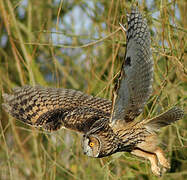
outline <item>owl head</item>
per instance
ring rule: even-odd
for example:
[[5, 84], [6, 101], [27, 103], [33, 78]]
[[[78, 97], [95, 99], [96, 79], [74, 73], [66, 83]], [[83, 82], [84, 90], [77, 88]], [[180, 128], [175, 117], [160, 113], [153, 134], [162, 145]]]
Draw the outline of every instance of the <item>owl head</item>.
[[91, 136], [84, 135], [83, 138], [82, 142], [82, 146], [84, 154], [85, 154], [91, 157], [99, 157], [100, 152], [102, 147], [102, 143], [99, 137], [98, 137], [94, 135], [89, 135]]
[[103, 120], [99, 121], [97, 121], [97, 123], [93, 125], [89, 132], [87, 132], [84, 136], [83, 134], [82, 145], [83, 151], [87, 156], [100, 158], [103, 157], [108, 156], [116, 152], [118, 148], [118, 143], [115, 138], [115, 136], [112, 130], [107, 121]]

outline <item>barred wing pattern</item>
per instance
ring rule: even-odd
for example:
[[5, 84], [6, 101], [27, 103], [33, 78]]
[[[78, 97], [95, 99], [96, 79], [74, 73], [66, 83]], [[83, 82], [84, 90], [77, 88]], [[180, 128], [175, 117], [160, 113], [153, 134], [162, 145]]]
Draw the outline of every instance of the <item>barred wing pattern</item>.
[[113, 98], [117, 97], [113, 101], [113, 114], [111, 119], [113, 125], [117, 119], [124, 120], [127, 122], [131, 121], [142, 112], [142, 109], [149, 97], [152, 90], [153, 70], [153, 64], [152, 55], [150, 47], [150, 36], [147, 25], [146, 21], [139, 12], [137, 7], [133, 7], [131, 13], [128, 17], [128, 28], [126, 33], [127, 35], [127, 42], [126, 53], [124, 62], [122, 66], [120, 77], [118, 80], [117, 88], [115, 92]]
[[57, 130], [62, 127], [64, 127], [84, 133], [88, 131], [95, 121], [101, 118], [105, 117], [109, 119], [110, 115], [111, 106], [111, 102], [107, 100], [100, 98], [94, 97], [83, 93], [79, 91], [68, 89], [46, 88], [39, 86], [33, 87], [29, 86], [15, 88], [12, 95], [4, 94], [3, 97], [5, 101], [3, 105], [4, 109], [8, 112], [14, 117], [24, 122], [33, 126], [38, 126], [42, 127], [47, 130]]
[[181, 120], [184, 115], [184, 111], [178, 107], [174, 107], [165, 112], [151, 119], [145, 120], [142, 122], [147, 125], [146, 126], [146, 127], [151, 130], [156, 131], [160, 130], [160, 128], [164, 127], [171, 124], [176, 121]]

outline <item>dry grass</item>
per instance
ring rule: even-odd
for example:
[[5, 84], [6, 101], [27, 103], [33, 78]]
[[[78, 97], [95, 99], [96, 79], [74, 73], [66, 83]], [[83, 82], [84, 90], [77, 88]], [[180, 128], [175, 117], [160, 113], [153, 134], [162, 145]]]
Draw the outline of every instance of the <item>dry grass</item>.
[[[126, 41], [123, 32], [119, 31], [119, 22], [126, 22], [125, 15], [130, 9], [131, 1], [123, 0], [104, 0], [100, 1], [94, 0], [88, 1], [74, 0], [70, 1], [34, 0], [30, 1], [6, 0], [0, 0], [0, 97], [0, 105], [2, 101], [2, 92], [11, 92], [11, 88], [28, 84], [39, 84], [47, 86], [71, 88], [81, 90], [90, 94], [110, 99], [113, 87], [112, 82], [113, 78], [118, 72], [124, 54]], [[119, 153], [107, 158], [99, 159], [89, 158], [83, 155], [80, 145], [81, 137], [75, 133], [64, 130], [50, 134], [39, 130], [33, 129], [8, 116], [0, 107], [0, 179], [80, 179], [137, 179], [141, 180], [158, 179], [151, 174], [149, 164], [127, 153]], [[187, 32], [187, 2], [182, 0], [176, 1], [163, 0], [159, 1], [140, 1], [140, 8], [143, 12], [151, 29], [152, 45], [155, 66], [154, 83], [154, 91], [143, 113], [143, 117], [151, 117], [175, 105], [182, 107], [186, 112], [187, 92], [187, 46], [186, 42]], [[176, 179], [181, 180], [187, 178], [187, 123], [186, 118], [169, 127], [162, 130], [160, 134], [161, 144], [171, 161], [171, 171], [159, 179], [167, 180]]]

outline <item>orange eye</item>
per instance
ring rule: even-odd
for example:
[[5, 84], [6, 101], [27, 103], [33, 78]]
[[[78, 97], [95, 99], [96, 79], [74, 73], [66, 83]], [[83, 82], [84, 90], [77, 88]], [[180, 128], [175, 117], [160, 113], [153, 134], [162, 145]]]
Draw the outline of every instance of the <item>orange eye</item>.
[[94, 145], [93, 141], [92, 143], [91, 141], [89, 144], [90, 147], [93, 147]]

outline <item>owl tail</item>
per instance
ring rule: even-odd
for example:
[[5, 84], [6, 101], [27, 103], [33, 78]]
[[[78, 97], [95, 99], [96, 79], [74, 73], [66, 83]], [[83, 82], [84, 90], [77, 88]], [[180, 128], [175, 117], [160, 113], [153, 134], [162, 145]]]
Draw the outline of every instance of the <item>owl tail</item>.
[[146, 127], [150, 130], [157, 131], [161, 128], [167, 126], [176, 121], [180, 120], [184, 115], [184, 111], [177, 107], [174, 107], [156, 117], [153, 118], [148, 120], [144, 121]]

